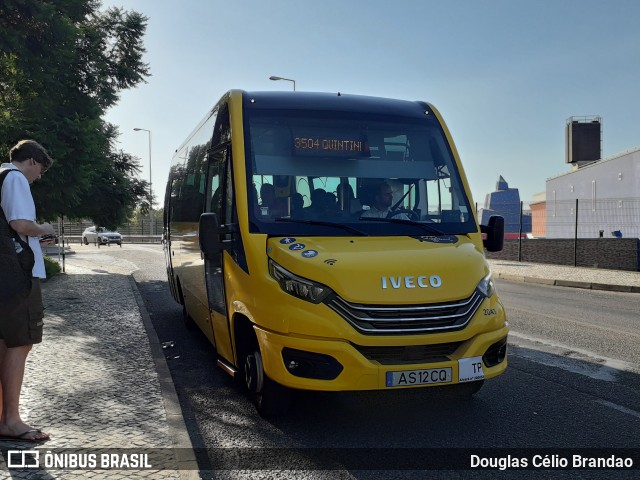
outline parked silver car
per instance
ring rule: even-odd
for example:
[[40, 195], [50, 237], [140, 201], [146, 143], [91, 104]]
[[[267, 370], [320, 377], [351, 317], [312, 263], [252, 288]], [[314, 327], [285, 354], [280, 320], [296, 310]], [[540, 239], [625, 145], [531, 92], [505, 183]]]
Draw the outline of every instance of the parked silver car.
[[117, 244], [121, 246], [123, 237], [120, 233], [110, 231], [103, 227], [97, 227], [93, 226], [86, 228], [82, 234], [82, 242], [85, 246], [91, 243], [102, 245], [109, 245], [113, 243]]

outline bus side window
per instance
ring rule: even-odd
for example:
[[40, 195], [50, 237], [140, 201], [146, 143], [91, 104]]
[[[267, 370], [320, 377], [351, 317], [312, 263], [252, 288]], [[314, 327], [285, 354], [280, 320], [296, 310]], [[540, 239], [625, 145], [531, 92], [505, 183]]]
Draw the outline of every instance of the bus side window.
[[231, 133], [229, 117], [229, 111], [227, 106], [223, 106], [220, 110], [215, 123], [212, 141], [212, 150], [209, 154], [209, 164], [208, 171], [209, 187], [207, 193], [207, 212], [217, 213], [220, 223], [223, 223], [223, 187], [224, 172], [226, 160], [226, 145], [231, 141]]
[[219, 217], [222, 211], [222, 191], [220, 179], [221, 164], [223, 159], [222, 150], [219, 150], [209, 155], [209, 170], [208, 168], [209, 187], [207, 190], [207, 212], [217, 213]]

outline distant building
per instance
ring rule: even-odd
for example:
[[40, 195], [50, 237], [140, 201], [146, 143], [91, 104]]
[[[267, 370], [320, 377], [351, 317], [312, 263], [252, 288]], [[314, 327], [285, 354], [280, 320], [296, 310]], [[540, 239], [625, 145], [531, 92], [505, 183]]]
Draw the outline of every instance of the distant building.
[[542, 192], [534, 195], [530, 204], [532, 223], [532, 229], [531, 233], [533, 237], [537, 237], [542, 238], [546, 237], [546, 192]]
[[[503, 177], [500, 175], [496, 185], [496, 191], [486, 195], [484, 208], [480, 209], [480, 223], [484, 225], [488, 224], [489, 218], [493, 215], [499, 215], [505, 218], [505, 234], [518, 234], [520, 231], [520, 216], [521, 204], [519, 192], [518, 188], [511, 188]], [[530, 212], [524, 212], [522, 220], [522, 233], [531, 233], [531, 217]]]
[[576, 199], [578, 199], [578, 238], [596, 238], [600, 236], [640, 238], [640, 147], [606, 159], [593, 162], [547, 180], [546, 185], [546, 238], [574, 238], [576, 231]]

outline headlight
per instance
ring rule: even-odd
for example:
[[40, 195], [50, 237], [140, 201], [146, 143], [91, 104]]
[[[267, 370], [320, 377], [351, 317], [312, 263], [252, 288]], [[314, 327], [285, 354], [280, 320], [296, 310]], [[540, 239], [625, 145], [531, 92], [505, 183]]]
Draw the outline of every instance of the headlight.
[[495, 292], [495, 285], [492, 276], [491, 272], [481, 280], [477, 287], [477, 288], [484, 296], [488, 298], [492, 296]]
[[291, 295], [309, 302], [317, 304], [321, 302], [332, 292], [330, 288], [312, 281], [295, 275], [276, 263], [271, 259], [269, 259], [269, 271], [271, 275], [279, 284], [282, 290]]

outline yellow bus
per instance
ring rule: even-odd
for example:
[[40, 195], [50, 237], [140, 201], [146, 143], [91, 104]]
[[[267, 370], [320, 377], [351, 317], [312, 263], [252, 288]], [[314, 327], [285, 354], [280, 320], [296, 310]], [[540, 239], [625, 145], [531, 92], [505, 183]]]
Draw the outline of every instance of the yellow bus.
[[175, 300], [183, 305], [184, 320], [197, 325], [215, 347], [219, 366], [243, 383], [262, 416], [286, 413], [292, 389], [327, 391], [388, 390], [423, 387], [442, 387], [465, 396], [475, 394], [486, 380], [505, 372], [508, 325], [484, 252], [502, 249], [505, 221], [493, 216], [487, 226], [478, 225], [469, 188], [456, 148], [440, 113], [429, 103], [340, 94], [295, 92], [247, 92], [233, 89], [223, 96], [174, 154], [165, 197], [164, 243], [169, 284]]

